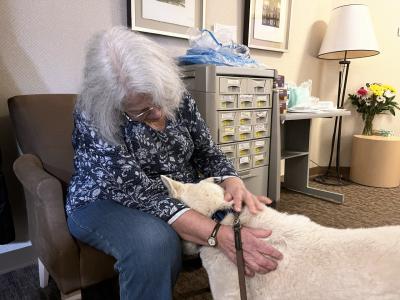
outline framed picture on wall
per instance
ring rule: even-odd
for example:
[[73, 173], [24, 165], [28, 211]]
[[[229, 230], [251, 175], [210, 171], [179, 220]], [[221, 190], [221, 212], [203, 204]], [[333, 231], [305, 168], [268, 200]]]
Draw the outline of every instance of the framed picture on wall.
[[206, 0], [127, 0], [128, 26], [133, 30], [157, 34], [182, 38], [188, 38], [187, 32], [189, 28], [194, 28], [203, 29], [205, 22], [205, 4]]
[[249, 47], [259, 49], [282, 52], [286, 52], [288, 51], [291, 10], [292, 0], [245, 0], [244, 13], [244, 20], [243, 43]]

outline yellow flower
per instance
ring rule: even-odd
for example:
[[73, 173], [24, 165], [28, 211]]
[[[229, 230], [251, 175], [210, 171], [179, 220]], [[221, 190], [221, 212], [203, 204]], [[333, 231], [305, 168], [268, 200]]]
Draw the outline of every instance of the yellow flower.
[[385, 90], [382, 85], [378, 84], [370, 84], [368, 88], [374, 95], [379, 96], [383, 96], [383, 94]]
[[382, 85], [382, 87], [386, 90], [388, 90], [392, 93], [396, 94], [396, 92], [397, 92], [395, 88], [389, 85], [384, 85], [386, 84]]

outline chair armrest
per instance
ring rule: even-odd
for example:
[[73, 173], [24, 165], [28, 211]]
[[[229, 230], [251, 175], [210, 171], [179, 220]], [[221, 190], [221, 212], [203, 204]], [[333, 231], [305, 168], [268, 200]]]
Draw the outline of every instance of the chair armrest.
[[61, 182], [56, 178], [45, 171], [41, 162], [35, 155], [28, 154], [24, 154], [15, 161], [13, 166], [15, 174], [23, 186], [25, 194], [29, 224], [29, 230], [30, 236], [33, 246], [43, 263], [62, 291], [64, 293], [80, 288], [80, 258], [79, 247], [70, 234], [67, 226]]

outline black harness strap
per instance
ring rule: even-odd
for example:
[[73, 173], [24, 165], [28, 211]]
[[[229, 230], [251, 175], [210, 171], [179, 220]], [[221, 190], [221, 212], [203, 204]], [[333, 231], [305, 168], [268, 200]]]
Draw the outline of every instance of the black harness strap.
[[234, 219], [233, 226], [235, 242], [236, 253], [236, 257], [238, 272], [239, 283], [240, 293], [240, 299], [243, 300], [247, 300], [247, 296], [245, 278], [245, 269], [243, 253], [241, 237], [241, 230], [240, 217], [239, 219], [240, 213], [238, 212], [234, 212]]

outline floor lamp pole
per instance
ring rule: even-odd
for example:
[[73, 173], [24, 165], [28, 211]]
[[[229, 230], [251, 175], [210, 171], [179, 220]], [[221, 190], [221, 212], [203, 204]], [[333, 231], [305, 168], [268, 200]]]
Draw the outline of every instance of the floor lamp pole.
[[[330, 155], [329, 163], [326, 171], [324, 175], [319, 176], [315, 178], [317, 182], [330, 185], [346, 185], [348, 182], [344, 181], [340, 173], [340, 154], [341, 140], [342, 120], [342, 116], [339, 117], [335, 117], [335, 121], [331, 144]], [[346, 59], [346, 52], [344, 59], [338, 62], [342, 68], [339, 73], [338, 87], [337, 104], [337, 109], [343, 109], [347, 83], [350, 61]], [[336, 159], [335, 174], [331, 174], [332, 163], [335, 146], [336, 146]]]

